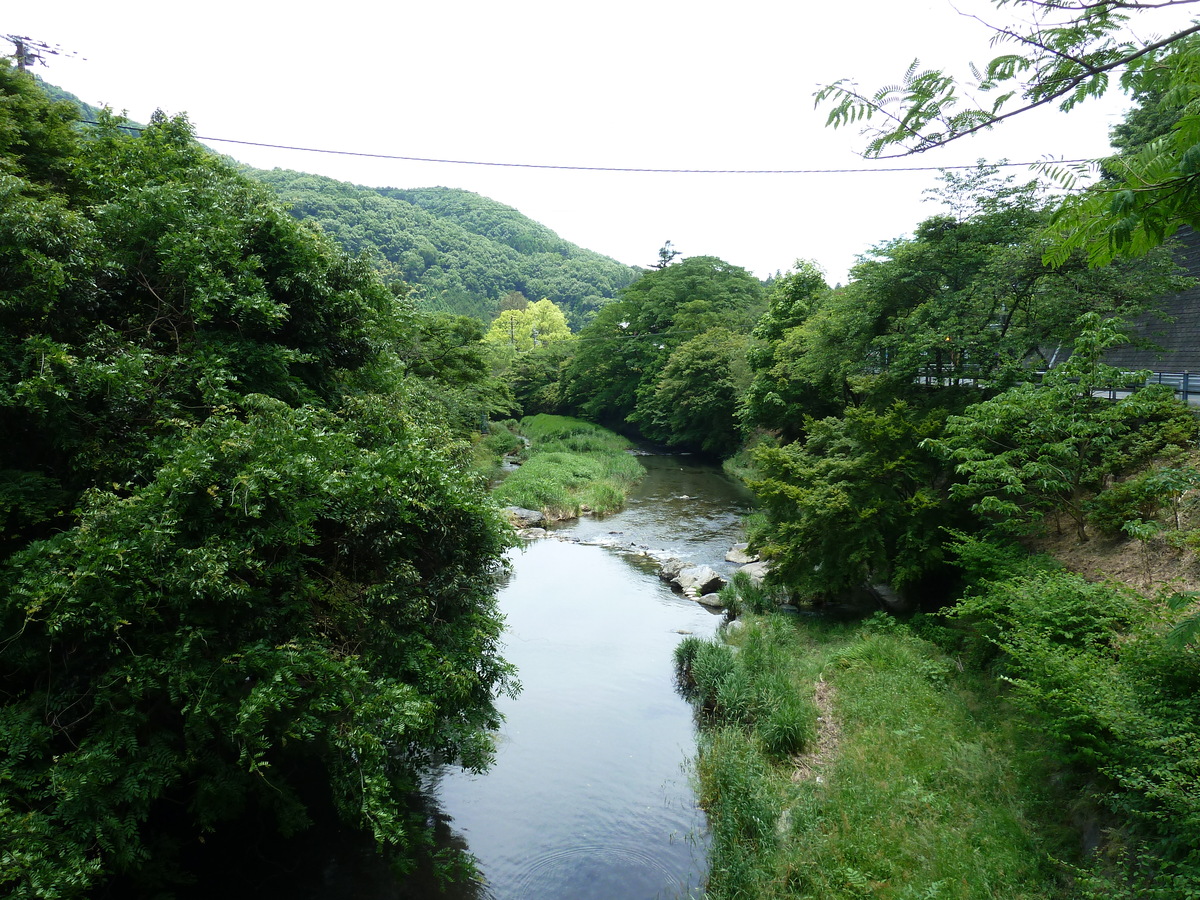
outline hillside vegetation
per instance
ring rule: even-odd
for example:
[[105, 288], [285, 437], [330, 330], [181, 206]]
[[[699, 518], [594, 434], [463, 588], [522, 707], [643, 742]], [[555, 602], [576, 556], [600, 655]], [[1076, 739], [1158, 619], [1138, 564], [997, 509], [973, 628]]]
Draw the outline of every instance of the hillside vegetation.
[[247, 170], [248, 174], [270, 186], [297, 218], [314, 221], [351, 255], [366, 253], [386, 280], [401, 280], [418, 288], [416, 296], [423, 308], [472, 316], [489, 323], [500, 310], [500, 300], [514, 291], [533, 302], [547, 297], [562, 309], [577, 329], [638, 276], [640, 270], [571, 244], [509, 206], [467, 191], [439, 187], [414, 190], [363, 187], [320, 176], [279, 169]]

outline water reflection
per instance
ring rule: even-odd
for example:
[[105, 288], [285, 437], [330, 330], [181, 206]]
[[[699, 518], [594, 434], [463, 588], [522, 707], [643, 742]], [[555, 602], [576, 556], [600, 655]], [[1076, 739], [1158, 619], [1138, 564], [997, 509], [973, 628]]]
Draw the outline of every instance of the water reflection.
[[[691, 711], [674, 691], [671, 658], [680, 631], [710, 633], [716, 621], [705, 609], [675, 594], [653, 575], [627, 565], [620, 556], [600, 548], [546, 540], [531, 544], [514, 559], [514, 578], [499, 596], [507, 618], [505, 656], [518, 667], [523, 688], [519, 698], [501, 704], [506, 717], [494, 766], [483, 776], [445, 769], [436, 788], [438, 805], [453, 818], [453, 828], [466, 839], [488, 886], [486, 896], [498, 898], [638, 898], [687, 896], [703, 873], [703, 825], [685, 768], [693, 743]], [[451, 890], [433, 896], [462, 897]]]
[[[418, 814], [434, 829], [440, 859], [449, 851], [467, 851], [476, 858], [482, 881], [443, 882], [431, 855], [411, 875], [400, 881], [367, 843], [324, 833], [321, 847], [297, 861], [286, 895], [313, 900], [427, 900], [640, 900], [700, 897], [706, 865], [705, 822], [696, 805], [686, 765], [694, 751], [693, 711], [675, 690], [672, 655], [682, 633], [711, 634], [720, 620], [703, 607], [675, 593], [657, 577], [655, 563], [642, 557], [551, 537], [512, 553], [513, 571], [498, 593], [506, 621], [504, 656], [517, 666], [523, 692], [499, 703], [505, 717], [494, 766], [482, 776], [447, 766], [431, 774], [416, 802]], [[564, 537], [592, 541], [619, 531], [620, 540], [719, 568], [730, 545], [740, 539], [739, 519], [750, 506], [749, 494], [714, 468], [690, 457], [643, 456], [649, 475], [622, 512], [605, 519], [585, 519], [561, 529]]]
[[[506, 900], [682, 898], [701, 896], [705, 862], [704, 824], [685, 768], [695, 746], [691, 708], [674, 690], [672, 655], [681, 633], [712, 634], [718, 621], [709, 611], [675, 593], [658, 578], [652, 560], [595, 546], [551, 539], [532, 543], [514, 557], [513, 577], [498, 595], [507, 619], [505, 656], [517, 666], [524, 689], [518, 699], [502, 704], [506, 719], [495, 766], [482, 777], [447, 768], [435, 788], [437, 804], [476, 859], [486, 883], [461, 894], [455, 886], [428, 896]], [[748, 492], [712, 467], [687, 456], [643, 456], [648, 476], [622, 512], [604, 519], [588, 518], [560, 527], [558, 536], [585, 542], [616, 540], [630, 549], [645, 548], [716, 566], [741, 535], [740, 518], [751, 507]]]

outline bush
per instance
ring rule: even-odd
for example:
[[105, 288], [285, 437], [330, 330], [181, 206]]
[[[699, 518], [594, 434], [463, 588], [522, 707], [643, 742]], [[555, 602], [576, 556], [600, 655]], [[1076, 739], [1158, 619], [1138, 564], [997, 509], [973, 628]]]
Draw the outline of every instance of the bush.
[[776, 610], [779, 604], [776, 593], [756, 583], [745, 572], [739, 571], [733, 573], [728, 583], [719, 590], [719, 595], [729, 613], [735, 617], [747, 612], [759, 615], [765, 615]]
[[1164, 500], [1150, 477], [1150, 471], [1121, 482], [1117, 483], [1096, 495], [1086, 506], [1089, 520], [1107, 536], [1114, 537], [1122, 536], [1128, 524], [1153, 518], [1159, 511]]

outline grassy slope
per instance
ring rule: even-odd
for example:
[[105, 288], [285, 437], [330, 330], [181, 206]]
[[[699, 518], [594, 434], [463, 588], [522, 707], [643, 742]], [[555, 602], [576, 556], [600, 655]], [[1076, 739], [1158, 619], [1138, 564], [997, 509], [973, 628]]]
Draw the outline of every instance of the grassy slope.
[[[714, 833], [708, 896], [715, 898], [1019, 898], [1068, 897], [1050, 860], [1072, 853], [1062, 803], [1047, 795], [1046, 757], [1029, 747], [984, 680], [962, 673], [955, 661], [905, 627], [879, 617], [857, 627], [827, 625], [778, 616], [753, 618], [731, 638], [736, 665], [747, 671], [741, 710], [717, 707], [707, 715], [697, 766], [703, 801]], [[785, 680], [813, 703], [798, 707], [816, 720], [797, 729], [810, 736], [801, 752], [771, 753], [773, 705], [760, 682]]]

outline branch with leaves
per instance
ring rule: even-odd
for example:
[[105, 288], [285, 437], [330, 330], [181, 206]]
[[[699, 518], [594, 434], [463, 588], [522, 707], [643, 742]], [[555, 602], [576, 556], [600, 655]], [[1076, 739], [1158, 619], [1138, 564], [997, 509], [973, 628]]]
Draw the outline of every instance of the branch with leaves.
[[[1142, 61], [1200, 31], [1200, 24], [1193, 24], [1161, 38], [1142, 42], [1128, 32], [1129, 13], [1194, 3], [1198, 0], [1174, 0], [1164, 3], [1132, 3], [1121, 0], [1099, 0], [1093, 3], [1060, 3], [1049, 0], [993, 0], [998, 7], [1013, 6], [1032, 11], [1032, 18], [1006, 26], [987, 25], [993, 32], [992, 44], [1017, 44], [1020, 52], [1000, 54], [981, 68], [972, 65], [972, 81], [964, 84], [941, 69], [922, 69], [919, 60], [914, 60], [899, 83], [867, 92], [851, 79], [840, 79], [815, 92], [816, 105], [831, 104], [826, 123], [834, 128], [863, 123], [870, 139], [863, 154], [872, 158], [890, 158], [928, 150], [955, 141], [1052, 102], [1065, 112], [1087, 99], [1106, 93], [1112, 73], [1132, 70]], [[990, 102], [980, 102], [981, 95], [991, 96]]]

